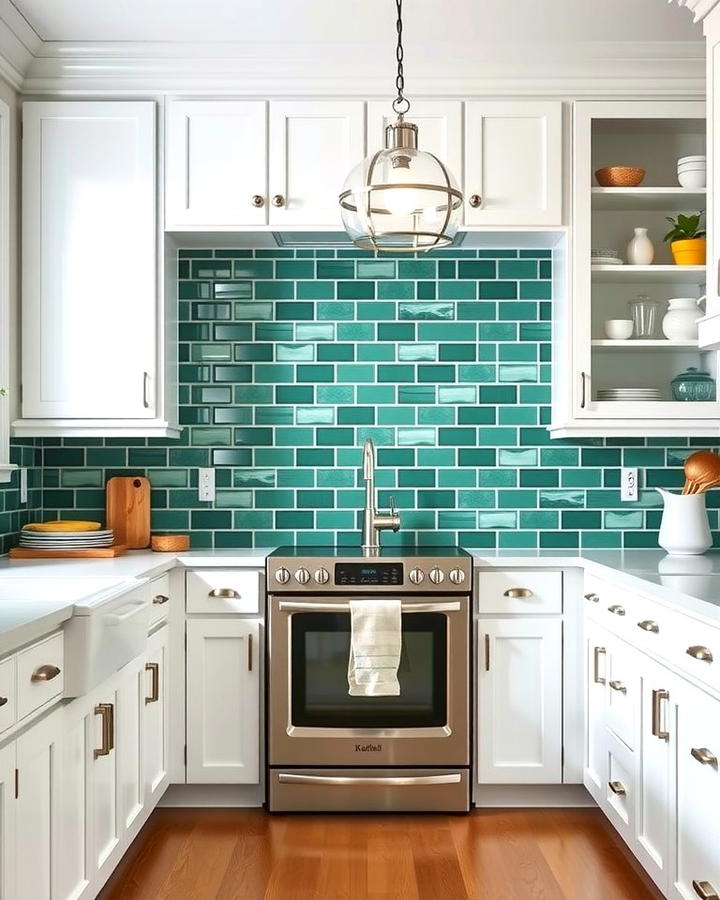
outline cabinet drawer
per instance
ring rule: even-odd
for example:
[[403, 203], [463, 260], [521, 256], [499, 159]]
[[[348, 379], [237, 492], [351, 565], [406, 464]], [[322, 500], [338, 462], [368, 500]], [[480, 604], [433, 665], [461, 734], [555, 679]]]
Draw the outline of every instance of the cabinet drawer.
[[562, 573], [528, 570], [506, 571], [495, 571], [481, 570], [478, 575], [478, 609], [480, 614], [562, 614]]
[[150, 582], [146, 587], [152, 602], [150, 617], [150, 626], [151, 628], [159, 622], [165, 619], [168, 615], [170, 594], [170, 577], [167, 573]]
[[220, 569], [213, 568], [186, 572], [186, 591], [187, 613], [206, 614], [219, 614], [236, 613], [257, 614], [260, 610], [260, 574], [259, 570], [233, 569]]
[[635, 640], [636, 624], [640, 617], [638, 598], [633, 594], [625, 589], [595, 577], [585, 577], [584, 597], [585, 609], [588, 617], [599, 623], [609, 631], [622, 637], [627, 637], [631, 635]]
[[14, 656], [0, 663], [0, 715], [0, 732], [6, 729], [15, 723], [16, 719], [16, 659]]
[[608, 733], [606, 746], [608, 779], [605, 785], [602, 806], [613, 825], [627, 841], [634, 834], [636, 794], [636, 762], [634, 754], [610, 733]]
[[715, 629], [704, 623], [687, 616], [673, 615], [672, 626], [665, 637], [664, 648], [669, 662], [693, 677], [715, 689], [720, 689], [720, 630]]
[[18, 719], [22, 719], [63, 691], [64, 682], [63, 635], [58, 634], [31, 646], [17, 655], [17, 697]]
[[617, 641], [613, 640], [608, 648], [606, 665], [607, 711], [607, 725], [618, 738], [631, 749], [635, 749], [637, 733], [637, 718], [640, 708], [640, 681], [634, 658], [636, 654], [632, 648]]

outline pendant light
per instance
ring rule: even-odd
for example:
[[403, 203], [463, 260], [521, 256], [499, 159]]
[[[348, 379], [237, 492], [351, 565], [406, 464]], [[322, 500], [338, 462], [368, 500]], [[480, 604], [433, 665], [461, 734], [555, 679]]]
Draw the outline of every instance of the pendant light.
[[402, 0], [396, 0], [397, 15], [396, 80], [397, 95], [392, 104], [397, 120], [385, 128], [385, 147], [364, 160], [349, 174], [339, 198], [344, 228], [357, 247], [370, 250], [400, 252], [426, 251], [449, 245], [458, 231], [463, 197], [447, 167], [434, 154], [418, 150], [418, 126], [404, 119], [411, 105], [404, 95], [402, 24]]

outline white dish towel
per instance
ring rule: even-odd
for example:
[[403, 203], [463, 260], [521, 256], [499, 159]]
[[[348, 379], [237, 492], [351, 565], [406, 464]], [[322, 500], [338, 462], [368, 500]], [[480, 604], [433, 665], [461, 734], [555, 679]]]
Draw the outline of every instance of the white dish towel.
[[400, 694], [400, 687], [397, 675], [401, 651], [401, 601], [397, 599], [377, 600], [350, 600], [351, 622], [351, 641], [348, 670], [349, 696], [396, 696]]

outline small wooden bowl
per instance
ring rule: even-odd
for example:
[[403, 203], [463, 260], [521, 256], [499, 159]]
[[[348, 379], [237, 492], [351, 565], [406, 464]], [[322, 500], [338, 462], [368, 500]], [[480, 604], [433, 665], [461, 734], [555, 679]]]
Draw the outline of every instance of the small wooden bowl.
[[640, 185], [645, 177], [646, 171], [642, 168], [630, 166], [609, 166], [597, 170], [594, 174], [599, 185], [603, 187], [635, 187]]
[[190, 547], [190, 539], [189, 535], [177, 534], [159, 534], [151, 536], [151, 550], [158, 552], [179, 552], [188, 550]]

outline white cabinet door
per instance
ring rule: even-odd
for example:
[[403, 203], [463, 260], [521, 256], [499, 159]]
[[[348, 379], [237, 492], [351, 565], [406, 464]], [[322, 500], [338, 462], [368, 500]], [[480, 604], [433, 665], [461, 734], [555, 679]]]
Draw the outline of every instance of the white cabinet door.
[[637, 801], [634, 852], [648, 873], [663, 891], [667, 889], [670, 866], [670, 831], [672, 816], [674, 746], [675, 740], [674, 705], [676, 701], [675, 680], [666, 669], [643, 657], [640, 666], [642, 687], [641, 691], [640, 763], [637, 767]]
[[338, 198], [346, 178], [352, 168], [362, 161], [365, 155], [364, 124], [364, 104], [360, 101], [334, 100], [330, 101], [271, 101], [269, 117], [269, 193], [270, 201], [269, 220], [271, 225], [282, 226], [325, 225], [334, 228], [342, 228]]
[[684, 900], [720, 896], [720, 803], [720, 702], [711, 698], [698, 689], [687, 687], [678, 701], [677, 732], [677, 777], [676, 870], [674, 874], [673, 895]]
[[56, 786], [56, 779], [62, 775], [55, 763], [62, 737], [62, 710], [56, 710], [19, 737], [16, 743], [18, 778], [18, 789], [15, 807], [15, 855], [16, 869], [15, 900], [47, 900], [51, 897], [53, 841], [52, 836], [53, 792]]
[[260, 648], [258, 620], [216, 619], [187, 620], [187, 783], [230, 783], [259, 784], [260, 715], [259, 710], [260, 684]]
[[32, 102], [23, 104], [23, 186], [22, 413], [24, 418], [114, 419], [155, 417], [156, 367], [156, 283], [155, 104], [151, 102]]
[[88, 845], [92, 870], [103, 882], [119, 858], [122, 829], [120, 822], [118, 798], [118, 757], [115, 745], [116, 741], [115, 718], [118, 706], [117, 679], [109, 679], [90, 699], [87, 717], [88, 741], [87, 771], [88, 815]]
[[487, 619], [479, 621], [478, 752], [479, 783], [560, 783], [562, 778], [562, 620], [545, 617], [534, 619]]
[[145, 805], [145, 790], [143, 772], [143, 738], [145, 686], [145, 656], [123, 667], [117, 676], [115, 723], [115, 747], [118, 781], [118, 811], [121, 834], [133, 830]]
[[168, 627], [164, 626], [152, 635], [148, 641], [148, 652], [144, 668], [144, 690], [142, 699], [144, 759], [143, 763], [145, 806], [154, 806], [163, 794], [169, 782], [168, 769], [169, 746], [168, 707], [169, 688], [168, 684], [169, 660]]
[[15, 781], [16, 747], [14, 742], [5, 746], [0, 752], [0, 900], [18, 900], [15, 885], [16, 846], [15, 841], [16, 834], [15, 815]]
[[585, 633], [585, 695], [586, 701], [585, 724], [585, 743], [584, 784], [596, 801], [600, 804], [608, 780], [607, 773], [606, 724], [607, 684], [607, 662], [610, 636], [603, 630], [591, 625], [586, 624]]
[[466, 103], [465, 135], [465, 221], [467, 225], [560, 225], [562, 221], [562, 105], [560, 101], [493, 101], [473, 100]]
[[216, 100], [169, 101], [167, 113], [166, 176], [166, 229], [196, 227], [202, 229], [247, 225], [264, 225], [267, 220], [267, 145], [266, 102], [260, 101]]

